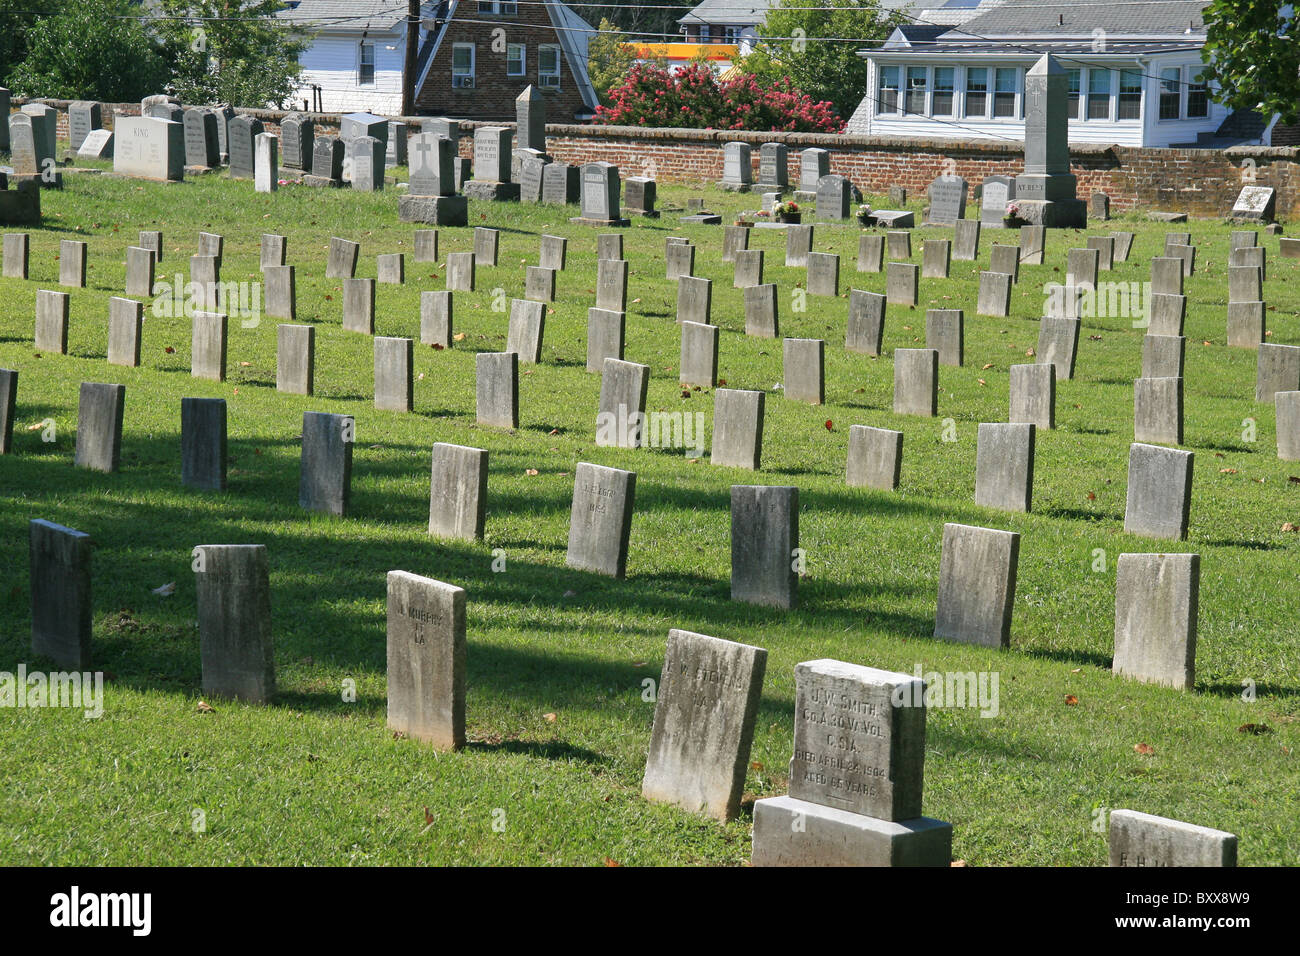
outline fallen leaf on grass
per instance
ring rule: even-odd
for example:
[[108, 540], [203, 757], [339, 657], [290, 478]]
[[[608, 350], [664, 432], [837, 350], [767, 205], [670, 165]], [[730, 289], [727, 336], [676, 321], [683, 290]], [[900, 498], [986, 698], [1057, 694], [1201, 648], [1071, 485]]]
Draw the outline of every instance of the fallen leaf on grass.
[[550, 723], [555, 723], [557, 719], [557, 714], [552, 712], [543, 715], [544, 720]]
[[987, 370], [994, 367], [992, 363], [988, 363], [984, 365], [983, 365], [981, 369], [982, 370]]
[[1139, 743], [1134, 745], [1134, 749], [1137, 754], [1144, 756], [1149, 756], [1155, 754], [1155, 749], [1152, 745], [1145, 743]]
[[751, 764], [751, 768], [756, 771], [760, 771], [760, 772], [764, 769], [764, 765], [758, 761], [753, 761]]
[[604, 865], [607, 867], [620, 867], [623, 865], [615, 860], [609, 857], [604, 857]]
[[215, 713], [215, 709], [201, 699], [197, 704], [196, 709], [198, 713]]
[[540, 472], [536, 469], [530, 468], [525, 470], [526, 475], [531, 476], [537, 476]]
[[825, 426], [828, 431], [833, 431], [833, 420], [828, 419], [825, 423]]
[[1238, 473], [1238, 469], [1227, 467], [1219, 469], [1219, 473], [1230, 474], [1234, 474]]
[[467, 333], [457, 333], [453, 335], [453, 341], [461, 341], [465, 339]]
[[1300, 530], [1300, 527], [1290, 522], [1287, 522], [1282, 525], [1281, 532], [1294, 532]]
[[959, 860], [954, 860], [950, 863], [950, 867], [959, 867], [964, 868], [969, 866], [966, 861], [958, 859]]
[[1075, 706], [1078, 704], [1078, 700], [1077, 696], [1073, 695], [1065, 695], [1065, 702], [1067, 706]]

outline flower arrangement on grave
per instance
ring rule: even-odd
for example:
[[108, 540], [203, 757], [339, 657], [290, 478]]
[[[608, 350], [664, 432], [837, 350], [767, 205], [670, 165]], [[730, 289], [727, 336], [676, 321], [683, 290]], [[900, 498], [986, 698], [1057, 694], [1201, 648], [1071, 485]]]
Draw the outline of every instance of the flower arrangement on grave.
[[861, 226], [865, 227], [870, 224], [872, 209], [869, 204], [863, 203], [858, 206], [856, 214], [856, 218]]
[[1003, 219], [1006, 225], [1011, 226], [1021, 223], [1019, 206], [1014, 202], [1007, 204]]
[[801, 212], [799, 204], [793, 201], [782, 201], [774, 204], [772, 210], [772, 215], [784, 222], [799, 222], [801, 217]]

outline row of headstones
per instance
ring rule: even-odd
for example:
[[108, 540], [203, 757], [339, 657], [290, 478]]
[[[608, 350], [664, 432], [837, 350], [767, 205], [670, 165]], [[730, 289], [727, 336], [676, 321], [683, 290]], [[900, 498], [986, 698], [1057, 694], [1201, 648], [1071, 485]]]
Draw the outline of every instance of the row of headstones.
[[[795, 725], [788, 795], [755, 802], [752, 863], [757, 866], [808, 865], [947, 866], [951, 860], [952, 825], [922, 815], [927, 688], [924, 678], [824, 658], [796, 665]], [[766, 667], [766, 649], [672, 628], [668, 637], [642, 785], [642, 797], [724, 821], [738, 816]], [[395, 733], [449, 752], [466, 744], [467, 678], [466, 592], [460, 587], [396, 569], [388, 573], [386, 609], [387, 727]], [[268, 556], [264, 545], [199, 545], [193, 551], [203, 693], [257, 702], [270, 701], [276, 692]], [[30, 522], [33, 650], [83, 668], [88, 656], [92, 541], [88, 535], [40, 519]], [[1237, 840], [1233, 834], [1118, 809], [1110, 814], [1110, 865], [1235, 865]], [[1117, 649], [1121, 625], [1140, 634], [1151, 614], [1143, 608], [1146, 587], [1178, 557], [1195, 581], [1196, 555], [1122, 555], [1119, 587], [1129, 590], [1127, 604], [1117, 609]], [[752, 488], [733, 488], [733, 529], [737, 513], [760, 504]], [[486, 451], [463, 448], [461, 460], [486, 473]], [[457, 446], [434, 446], [436, 481], [439, 447], [455, 455]]]

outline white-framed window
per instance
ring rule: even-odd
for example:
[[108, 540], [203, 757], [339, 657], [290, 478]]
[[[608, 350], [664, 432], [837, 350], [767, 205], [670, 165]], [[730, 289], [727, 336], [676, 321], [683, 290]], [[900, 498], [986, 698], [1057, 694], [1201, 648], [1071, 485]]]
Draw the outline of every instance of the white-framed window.
[[928, 67], [906, 67], [906, 87], [905, 111], [911, 114], [924, 115], [927, 111], [927, 81]]
[[539, 85], [543, 87], [558, 88], [561, 84], [560, 59], [560, 47], [555, 44], [543, 44], [538, 47], [538, 77]]
[[699, 33], [698, 42], [702, 44], [709, 43], [711, 42], [711, 27], [708, 23], [699, 25]]
[[1121, 70], [1119, 77], [1119, 90], [1117, 108], [1117, 118], [1122, 120], [1127, 119], [1141, 119], [1142, 85], [1142, 73], [1137, 70]]
[[476, 56], [475, 45], [471, 43], [454, 43], [452, 50], [452, 82], [453, 88], [473, 88], [475, 84], [475, 64]]
[[1069, 119], [1081, 119], [1081, 85], [1082, 71], [1078, 69], [1067, 70], [1068, 90], [1068, 107], [1067, 114]]
[[900, 66], [880, 66], [878, 73], [877, 114], [897, 114], [900, 104], [899, 91]]
[[477, 7], [478, 13], [492, 15], [512, 16], [517, 14], [517, 3], [513, 2], [501, 2], [501, 0], [478, 0]]
[[507, 45], [507, 76], [514, 77], [521, 77], [526, 75], [526, 45], [512, 43]]
[[995, 84], [993, 110], [994, 117], [1003, 118], [1014, 117], [1018, 114], [1016, 107], [1018, 70], [1014, 68], [996, 68], [995, 73]]
[[375, 51], [373, 42], [362, 42], [359, 47], [358, 76], [358, 86], [373, 85], [375, 80]]
[[932, 102], [932, 116], [950, 116], [954, 114], [955, 98], [955, 67], [941, 67], [935, 66], [934, 71]]
[[1178, 120], [1181, 115], [1181, 70], [1177, 67], [1162, 69], [1160, 75], [1159, 114], [1159, 120]]
[[724, 39], [726, 44], [738, 44], [740, 39], [742, 28], [737, 26], [728, 26], [724, 28]]
[[1191, 77], [1187, 85], [1187, 95], [1186, 114], [1187, 118], [1204, 118], [1208, 116], [1208, 91], [1207, 84], [1202, 73], [1198, 69]]
[[968, 117], [986, 117], [988, 112], [988, 68], [978, 67], [968, 67], [966, 71], [966, 87], [964, 109], [964, 115]]
[[1098, 69], [1092, 68], [1088, 72], [1087, 118], [1091, 120], [1096, 119], [1111, 119], [1111, 99], [1112, 71], [1107, 69]]

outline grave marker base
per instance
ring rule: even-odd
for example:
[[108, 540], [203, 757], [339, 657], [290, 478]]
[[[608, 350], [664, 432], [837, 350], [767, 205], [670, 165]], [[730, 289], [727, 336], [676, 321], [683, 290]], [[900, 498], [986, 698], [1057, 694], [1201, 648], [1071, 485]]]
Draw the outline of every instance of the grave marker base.
[[952, 824], [923, 816], [900, 822], [891, 822], [786, 796], [757, 800], [754, 805], [753, 844], [751, 862], [752, 866], [933, 866], [948, 867], [951, 862]]

